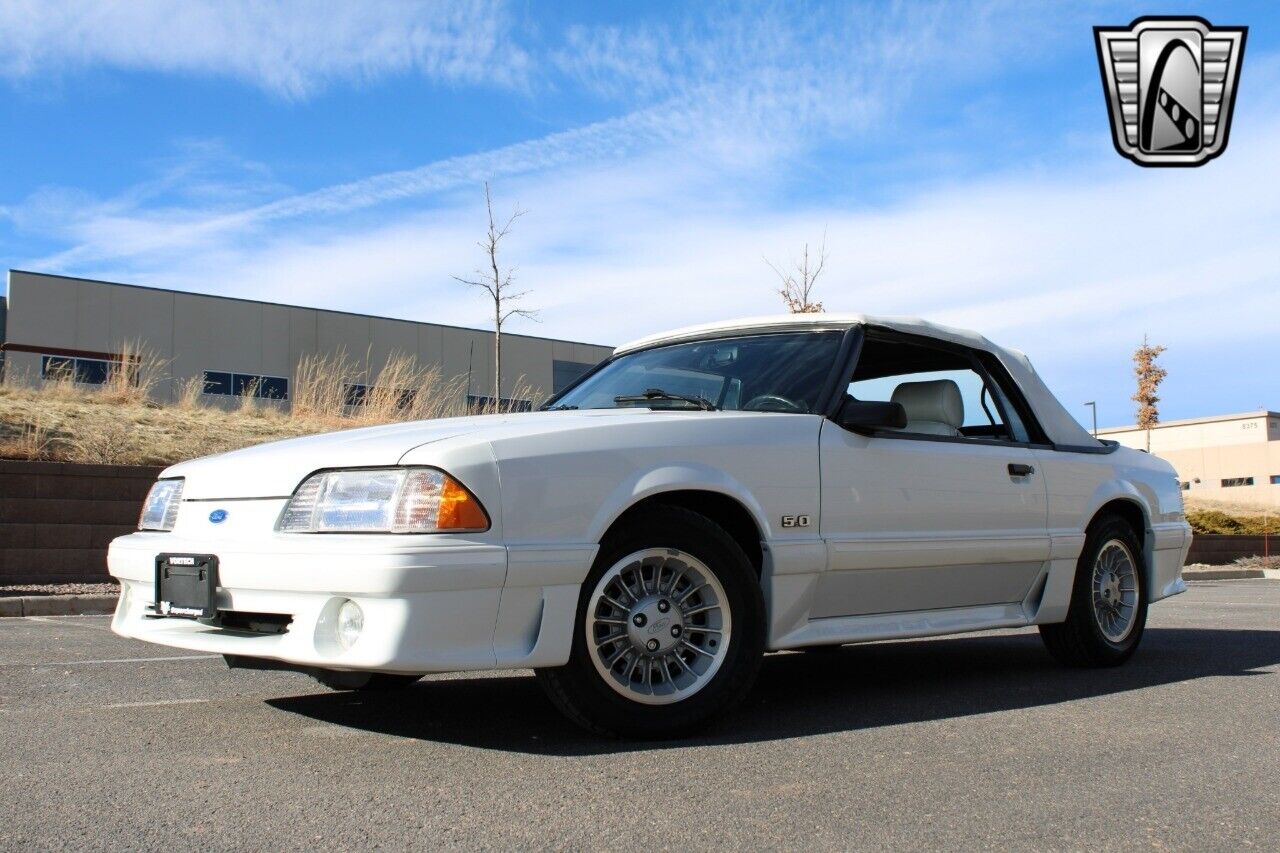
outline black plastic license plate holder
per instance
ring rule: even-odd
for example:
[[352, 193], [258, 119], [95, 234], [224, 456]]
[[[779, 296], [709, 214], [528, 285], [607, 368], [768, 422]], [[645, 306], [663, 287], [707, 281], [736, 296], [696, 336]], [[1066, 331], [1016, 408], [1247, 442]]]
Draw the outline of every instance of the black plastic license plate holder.
[[215, 555], [199, 554], [161, 554], [156, 557], [155, 582], [155, 616], [200, 619], [212, 618], [217, 615], [218, 559]]

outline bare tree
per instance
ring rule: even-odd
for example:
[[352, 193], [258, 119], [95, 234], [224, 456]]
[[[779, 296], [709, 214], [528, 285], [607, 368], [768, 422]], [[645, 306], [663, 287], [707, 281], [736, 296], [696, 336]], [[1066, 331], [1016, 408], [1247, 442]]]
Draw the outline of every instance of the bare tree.
[[1138, 427], [1147, 431], [1147, 450], [1150, 451], [1151, 441], [1151, 429], [1159, 423], [1157, 404], [1160, 399], [1157, 393], [1159, 385], [1167, 377], [1167, 370], [1157, 364], [1156, 360], [1167, 348], [1161, 345], [1150, 345], [1145, 334], [1143, 344], [1133, 353], [1134, 373], [1137, 380], [1136, 392], [1131, 399], [1138, 403], [1136, 418]]
[[765, 262], [775, 273], [782, 282], [778, 292], [791, 313], [820, 313], [824, 311], [822, 303], [813, 301], [813, 291], [815, 283], [824, 270], [828, 255], [826, 248], [826, 234], [824, 230], [823, 238], [815, 257], [811, 259], [809, 245], [806, 241], [801, 257], [793, 261], [790, 269], [784, 270], [766, 258]]
[[536, 320], [538, 311], [511, 306], [527, 295], [530, 291], [513, 291], [512, 286], [515, 270], [514, 266], [504, 269], [499, 264], [498, 256], [501, 242], [506, 237], [515, 221], [527, 212], [516, 206], [508, 219], [500, 227], [495, 219], [492, 204], [490, 185], [486, 180], [484, 185], [488, 220], [488, 230], [485, 238], [477, 243], [487, 256], [488, 267], [474, 271], [475, 278], [452, 277], [461, 283], [482, 289], [488, 294], [493, 304], [495, 332], [494, 345], [494, 405], [499, 408], [502, 404], [501, 371], [502, 340], [501, 336], [504, 323], [513, 316]]

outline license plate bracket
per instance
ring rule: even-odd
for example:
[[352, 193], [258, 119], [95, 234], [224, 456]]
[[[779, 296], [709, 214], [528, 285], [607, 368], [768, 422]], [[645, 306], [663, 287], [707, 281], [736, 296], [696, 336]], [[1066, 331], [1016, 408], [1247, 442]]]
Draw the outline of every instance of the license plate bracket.
[[213, 618], [217, 614], [218, 558], [213, 555], [183, 554], [162, 554], [157, 556], [155, 566], [155, 614], [159, 616], [199, 619]]

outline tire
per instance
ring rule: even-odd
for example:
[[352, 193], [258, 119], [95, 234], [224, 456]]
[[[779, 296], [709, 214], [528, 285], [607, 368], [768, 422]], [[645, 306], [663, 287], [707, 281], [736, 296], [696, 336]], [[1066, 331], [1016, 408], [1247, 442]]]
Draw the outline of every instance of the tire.
[[378, 692], [402, 689], [411, 685], [420, 679], [421, 675], [415, 675], [318, 670], [311, 673], [317, 681], [333, 690], [348, 691]]
[[[1147, 591], [1146, 568], [1141, 546], [1135, 532], [1128, 522], [1117, 516], [1103, 516], [1088, 529], [1084, 548], [1077, 565], [1071, 600], [1066, 620], [1062, 623], [1041, 625], [1039, 629], [1043, 641], [1051, 655], [1063, 664], [1079, 667], [1106, 667], [1121, 665], [1135, 652], [1143, 634], [1147, 613]], [[1101, 604], [1095, 605], [1095, 581], [1099, 587], [1096, 597]], [[1132, 572], [1125, 575], [1125, 559]], [[1131, 606], [1125, 606], [1132, 597]]]
[[723, 529], [704, 516], [682, 508], [663, 506], [643, 511], [607, 537], [582, 588], [576, 616], [570, 660], [562, 667], [537, 669], [538, 680], [554, 704], [573, 722], [596, 734], [640, 738], [669, 738], [689, 733], [729, 710], [746, 696], [758, 672], [764, 652], [765, 611], [759, 579], [743, 549]]

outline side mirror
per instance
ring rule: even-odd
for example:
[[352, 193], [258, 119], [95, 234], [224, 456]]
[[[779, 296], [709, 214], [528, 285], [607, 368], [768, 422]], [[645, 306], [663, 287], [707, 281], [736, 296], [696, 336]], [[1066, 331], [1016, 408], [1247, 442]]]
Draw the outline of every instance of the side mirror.
[[888, 428], [900, 429], [907, 426], [907, 418], [905, 409], [900, 403], [871, 401], [861, 401], [847, 398], [840, 410], [837, 422], [844, 428], [860, 431]]

